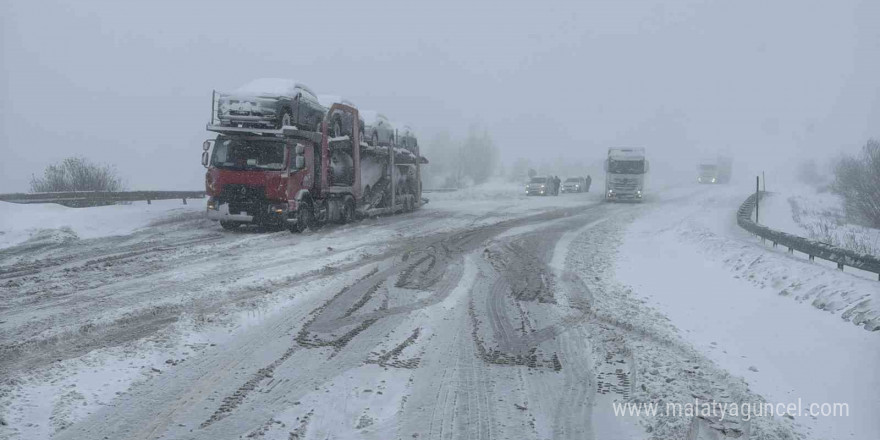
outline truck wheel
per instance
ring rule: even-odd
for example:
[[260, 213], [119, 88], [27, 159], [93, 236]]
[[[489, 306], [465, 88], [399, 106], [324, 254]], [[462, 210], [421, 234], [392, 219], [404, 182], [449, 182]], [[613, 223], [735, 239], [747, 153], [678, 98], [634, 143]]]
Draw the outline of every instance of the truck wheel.
[[279, 121], [279, 124], [277, 128], [281, 128], [284, 126], [290, 126], [292, 123], [292, 117], [289, 109], [284, 109], [283, 112], [282, 116]]
[[313, 222], [313, 215], [311, 205], [305, 204], [297, 210], [296, 217], [297, 220], [295, 224], [289, 227], [289, 230], [293, 233], [301, 233], [305, 231]]
[[228, 230], [236, 230], [239, 228], [240, 224], [235, 222], [229, 221], [220, 221], [220, 224], [223, 229]]
[[355, 220], [355, 212], [354, 203], [352, 199], [346, 198], [343, 204], [340, 220], [340, 224], [346, 224], [350, 223]]

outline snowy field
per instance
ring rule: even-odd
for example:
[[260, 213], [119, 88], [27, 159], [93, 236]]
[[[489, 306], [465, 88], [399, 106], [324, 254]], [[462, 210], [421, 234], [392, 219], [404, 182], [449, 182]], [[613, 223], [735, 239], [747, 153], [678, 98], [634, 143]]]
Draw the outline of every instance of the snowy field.
[[766, 198], [763, 223], [773, 228], [861, 253], [880, 256], [880, 230], [853, 224], [845, 215], [842, 198], [829, 192], [818, 192], [813, 188], [794, 185], [786, 185]]
[[371, 219], [303, 234], [226, 231], [202, 217], [203, 203], [174, 201], [72, 210], [49, 205], [3, 205], [0, 257], [0, 439], [205, 438], [323, 439], [328, 438], [431, 438], [601, 439], [684, 438], [694, 419], [680, 416], [616, 417], [612, 402], [690, 402], [693, 398], [761, 402], [848, 402], [848, 418], [758, 418], [730, 425], [760, 439], [829, 438], [872, 438], [880, 429], [876, 414], [878, 377], [873, 371], [880, 360], [876, 313], [877, 282], [774, 250], [737, 228], [733, 214], [749, 193], [732, 186], [686, 186], [658, 191], [644, 204], [605, 204], [598, 193], [526, 198], [520, 185], [495, 183], [463, 191], [425, 194], [431, 202], [415, 213]]

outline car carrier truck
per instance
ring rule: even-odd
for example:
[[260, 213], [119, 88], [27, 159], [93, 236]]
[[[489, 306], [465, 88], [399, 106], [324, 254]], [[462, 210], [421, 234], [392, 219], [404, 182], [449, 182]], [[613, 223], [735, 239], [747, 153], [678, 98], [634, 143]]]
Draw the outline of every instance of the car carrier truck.
[[[207, 217], [218, 222], [226, 229], [234, 229], [245, 224], [253, 224], [298, 232], [330, 222], [347, 223], [361, 216], [371, 216], [411, 211], [422, 206], [420, 166], [428, 161], [421, 157], [417, 146], [412, 151], [390, 145], [370, 146], [361, 140], [357, 107], [335, 102], [326, 114], [317, 132], [287, 125], [279, 129], [247, 128], [208, 124], [206, 130], [217, 133], [216, 137], [203, 143], [202, 165], [206, 167]], [[328, 137], [329, 121], [348, 121], [352, 127], [335, 128], [337, 137]]]
[[605, 182], [605, 201], [631, 200], [640, 202], [644, 200], [646, 179], [649, 168], [649, 164], [646, 158], [644, 148], [609, 148], [605, 166], [606, 177]]

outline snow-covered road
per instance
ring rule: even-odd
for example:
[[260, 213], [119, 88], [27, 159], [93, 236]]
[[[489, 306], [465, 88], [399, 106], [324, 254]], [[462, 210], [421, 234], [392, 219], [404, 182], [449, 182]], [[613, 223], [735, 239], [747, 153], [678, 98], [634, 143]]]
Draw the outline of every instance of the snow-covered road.
[[[756, 319], [752, 329], [768, 328], [775, 314], [748, 311], [771, 300], [799, 315], [791, 323], [835, 330], [809, 333], [814, 348], [828, 342], [869, 351], [851, 362], [873, 362], [859, 367], [841, 358], [827, 368], [851, 368], [863, 377], [844, 378], [832, 371], [809, 371], [844, 386], [865, 386], [877, 361], [877, 336], [830, 314], [764, 291], [736, 270], [715, 269], [711, 276], [685, 278], [688, 266], [707, 260], [705, 243], [681, 231], [706, 216], [732, 217], [741, 196], [732, 188], [686, 187], [663, 192], [644, 205], [603, 204], [595, 193], [526, 199], [517, 189], [437, 194], [423, 210], [407, 215], [366, 220], [309, 234], [224, 232], [195, 211], [179, 212], [126, 235], [75, 240], [34, 239], [0, 250], [0, 373], [0, 438], [312, 438], [486, 438], [683, 438], [693, 418], [677, 416], [615, 417], [611, 402], [688, 402], [696, 398], [739, 402], [788, 399], [802, 390], [806, 398], [837, 398], [815, 394], [816, 383], [782, 379], [761, 355], [783, 346], [807, 349], [806, 342], [765, 338], [709, 338], [693, 307], [709, 321]], [[781, 418], [761, 418], [730, 426], [751, 431], [752, 438], [778, 439], [848, 433], [858, 438], [875, 422], [855, 418], [866, 409], [853, 410], [849, 426], [830, 419], [814, 426]], [[730, 288], [718, 290], [739, 308], [701, 306], [693, 294], [733, 283], [749, 292], [734, 299]], [[760, 374], [742, 370], [733, 355], [761, 359]], [[751, 237], [726, 228], [715, 233], [742, 246]], [[851, 394], [858, 406], [878, 404]], [[810, 263], [782, 260], [783, 267]]]

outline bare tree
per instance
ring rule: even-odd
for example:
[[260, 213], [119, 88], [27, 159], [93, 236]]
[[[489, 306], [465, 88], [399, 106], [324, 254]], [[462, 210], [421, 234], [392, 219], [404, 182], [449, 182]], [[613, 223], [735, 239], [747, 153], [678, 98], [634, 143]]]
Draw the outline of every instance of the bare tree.
[[446, 132], [442, 132], [429, 141], [422, 152], [431, 160], [423, 175], [428, 180], [440, 185], [445, 188], [460, 188], [485, 182], [496, 171], [498, 163], [498, 150], [487, 131], [473, 128], [467, 137], [462, 141], [454, 139]]
[[94, 163], [83, 157], [70, 157], [63, 160], [60, 164], [50, 165], [45, 169], [43, 176], [39, 178], [32, 176], [31, 185], [31, 192], [56, 192], [79, 191], [118, 191], [122, 189], [122, 182], [115, 169], [110, 165], [101, 165]]
[[498, 163], [499, 154], [494, 142], [486, 129], [481, 130], [474, 127], [470, 131], [462, 146], [461, 164], [463, 167], [464, 175], [475, 184], [485, 183], [493, 174]]
[[836, 164], [834, 170], [835, 178], [832, 189], [843, 197], [847, 216], [854, 221], [875, 228], [880, 228], [880, 141], [871, 138], [863, 148], [860, 155], [856, 157], [844, 156]]

